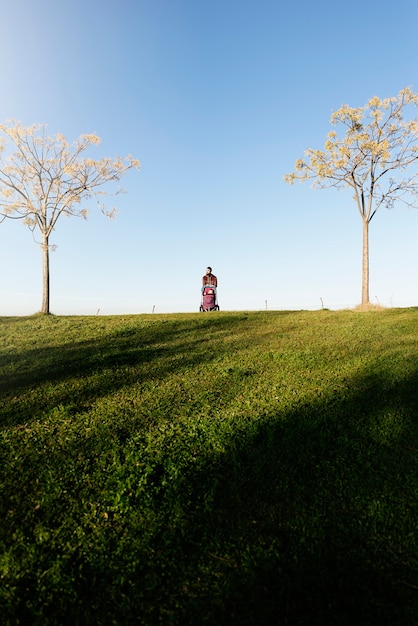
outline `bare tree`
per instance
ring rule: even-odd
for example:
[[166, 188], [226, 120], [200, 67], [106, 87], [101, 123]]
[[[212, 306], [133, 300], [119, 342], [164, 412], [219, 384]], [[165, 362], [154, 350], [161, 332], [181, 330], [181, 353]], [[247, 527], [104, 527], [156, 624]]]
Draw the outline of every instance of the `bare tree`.
[[336, 131], [330, 131], [323, 150], [308, 149], [305, 153], [305, 158], [297, 160], [294, 172], [284, 176], [284, 180], [291, 184], [296, 180], [303, 181], [310, 179], [314, 180], [313, 187], [320, 188], [334, 187], [338, 189], [351, 188], [354, 194], [354, 199], [363, 222], [362, 269], [362, 305], [369, 305], [369, 225], [379, 208], [383, 205], [391, 209], [396, 201], [401, 201], [410, 206], [417, 206], [418, 192], [418, 172], [416, 168], [418, 157], [418, 119], [405, 119], [405, 107], [418, 105], [418, 97], [409, 87], [400, 91], [397, 96], [383, 99], [376, 97], [371, 98], [364, 107], [354, 108], [344, 105], [331, 116], [330, 123], [345, 130], [345, 136], [339, 139]]
[[[50, 237], [61, 215], [80, 217], [86, 219], [88, 212], [82, 201], [95, 197], [100, 209], [105, 215], [112, 217], [115, 213], [115, 208], [106, 208], [101, 198], [108, 193], [100, 189], [105, 183], [118, 182], [129, 169], [139, 166], [139, 162], [131, 156], [124, 158], [103, 158], [99, 160], [84, 157], [84, 153], [89, 147], [100, 143], [100, 139], [94, 134], [81, 135], [71, 146], [61, 133], [51, 137], [46, 135], [45, 125], [33, 125], [25, 128], [20, 122], [12, 120], [9, 125], [1, 124], [0, 129], [4, 139], [0, 147], [0, 221], [9, 218], [22, 220], [34, 234], [39, 233], [43, 262], [43, 282], [42, 313], [50, 313]], [[6, 156], [6, 147], [10, 143], [15, 152]], [[114, 193], [119, 193], [123, 190], [119, 189]]]

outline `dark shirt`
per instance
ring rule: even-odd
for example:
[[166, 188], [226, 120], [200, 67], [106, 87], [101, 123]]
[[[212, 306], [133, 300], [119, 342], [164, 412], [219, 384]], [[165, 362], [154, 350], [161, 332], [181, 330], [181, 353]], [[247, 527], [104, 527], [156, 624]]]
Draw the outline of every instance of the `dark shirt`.
[[217, 278], [215, 275], [211, 274], [207, 275], [205, 274], [202, 278], [202, 285], [204, 286], [209, 284], [214, 286], [217, 287]]

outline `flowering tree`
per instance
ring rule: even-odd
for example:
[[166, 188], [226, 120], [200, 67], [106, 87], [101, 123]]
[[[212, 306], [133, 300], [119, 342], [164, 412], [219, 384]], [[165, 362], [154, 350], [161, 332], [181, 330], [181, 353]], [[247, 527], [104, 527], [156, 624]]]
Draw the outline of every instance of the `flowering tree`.
[[[39, 234], [43, 260], [43, 284], [42, 313], [50, 313], [50, 274], [49, 265], [50, 237], [61, 215], [75, 216], [87, 219], [88, 212], [81, 202], [94, 196], [102, 212], [111, 218], [115, 213], [115, 208], [106, 208], [101, 199], [107, 192], [100, 190], [104, 184], [113, 181], [118, 182], [129, 169], [139, 166], [139, 162], [131, 156], [124, 158], [104, 158], [97, 160], [83, 156], [85, 152], [90, 146], [100, 143], [100, 139], [94, 134], [81, 135], [72, 146], [61, 133], [51, 137], [46, 135], [44, 125], [33, 125], [25, 128], [20, 122], [13, 121], [8, 125], [0, 124], [0, 132], [3, 136], [3, 141], [0, 147], [0, 222], [6, 218], [21, 219], [33, 233]], [[5, 157], [5, 147], [10, 142], [15, 152]]]
[[418, 158], [418, 118], [404, 120], [405, 107], [418, 105], [418, 95], [414, 94], [410, 88], [405, 88], [395, 97], [390, 97], [383, 100], [377, 97], [371, 98], [364, 107], [354, 108], [344, 105], [331, 116], [330, 123], [345, 130], [345, 135], [340, 139], [335, 131], [330, 132], [323, 151], [310, 149], [305, 152], [306, 158], [297, 160], [294, 172], [283, 177], [285, 181], [292, 184], [297, 180], [302, 181], [312, 179], [316, 188], [350, 188], [363, 222], [362, 275], [362, 305], [369, 305], [369, 223], [382, 205], [391, 208], [397, 200], [409, 206], [417, 206], [418, 194], [418, 171], [416, 167]]

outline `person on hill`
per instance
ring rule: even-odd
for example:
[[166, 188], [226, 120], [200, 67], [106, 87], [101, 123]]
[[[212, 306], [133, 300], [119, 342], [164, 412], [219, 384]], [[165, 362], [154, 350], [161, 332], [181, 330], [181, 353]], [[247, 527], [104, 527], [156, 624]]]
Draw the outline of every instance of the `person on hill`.
[[213, 274], [212, 273], [212, 267], [208, 266], [205, 274], [202, 278], [202, 286], [204, 287], [208, 285], [209, 285], [217, 287], [217, 277]]

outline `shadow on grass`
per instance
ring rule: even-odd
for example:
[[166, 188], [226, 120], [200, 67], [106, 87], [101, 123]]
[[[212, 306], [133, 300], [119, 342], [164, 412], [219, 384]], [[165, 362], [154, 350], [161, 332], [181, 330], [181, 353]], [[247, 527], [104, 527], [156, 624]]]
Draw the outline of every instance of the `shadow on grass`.
[[[116, 494], [120, 485], [127, 485], [122, 502], [100, 510], [95, 524], [83, 528], [83, 478], [78, 482], [80, 493], [71, 495], [79, 509], [66, 530], [60, 526], [70, 499], [65, 494], [57, 498], [57, 505], [42, 520], [42, 508], [33, 514], [33, 526], [57, 527], [56, 543], [25, 531], [36, 545], [32, 569], [3, 574], [2, 583], [8, 586], [2, 613], [5, 624], [19, 623], [50, 625], [160, 625], [259, 626], [268, 625], [415, 626], [418, 622], [418, 436], [418, 369], [394, 383], [388, 371], [358, 375], [346, 389], [282, 414], [276, 410], [259, 416], [237, 417], [222, 436], [223, 422], [218, 425], [223, 450], [195, 458], [186, 440], [173, 441], [174, 446], [146, 457], [143, 439], [132, 440], [130, 449], [115, 467], [109, 464], [100, 489]], [[133, 368], [145, 365], [143, 376], [152, 376], [145, 354], [162, 357], [167, 341], [172, 359], [158, 363], [160, 377], [168, 374], [178, 358], [198, 341], [182, 323], [175, 329], [155, 329], [147, 335], [134, 329], [99, 342], [80, 342], [78, 352], [85, 350], [85, 360], [72, 360], [71, 349], [53, 354], [68, 369], [55, 372], [55, 383], [73, 374], [88, 375], [97, 368], [117, 370], [119, 363]], [[25, 384], [50, 380], [44, 363], [29, 372]], [[181, 360], [187, 367], [199, 362], [209, 363], [216, 356], [205, 350]], [[66, 458], [78, 458], [77, 444], [70, 444], [65, 451]], [[94, 393], [108, 393], [109, 389], [98, 386]], [[179, 470], [172, 473], [172, 454]], [[85, 482], [96, 479], [86, 473]]]
[[[224, 452], [204, 458], [197, 466], [189, 458], [176, 479], [167, 475], [163, 464], [148, 483], [148, 494], [152, 502], [148, 514], [144, 516], [144, 492], [132, 486], [129, 505], [125, 507], [123, 517], [108, 521], [98, 544], [89, 552], [78, 551], [67, 563], [67, 582], [45, 592], [36, 580], [24, 575], [18, 583], [35, 608], [39, 606], [44, 624], [141, 624], [257, 626], [275, 624], [303, 625], [414, 626], [418, 623], [418, 588], [417, 529], [418, 509], [417, 434], [418, 372], [393, 385], [383, 371], [373, 376], [360, 376], [352, 382], [350, 394], [334, 395], [316, 403], [306, 404], [285, 415], [272, 413], [236, 426]], [[34, 615], [22, 604], [16, 615], [30, 623]], [[118, 480], [128, 480], [136, 469], [127, 462]]]
[[[188, 321], [151, 323], [145, 325], [131, 320], [123, 327], [95, 338], [69, 342], [64, 345], [49, 345], [27, 350], [18, 354], [0, 354], [0, 367], [4, 369], [0, 381], [0, 392], [6, 399], [27, 394], [22, 412], [14, 410], [4, 401], [0, 409], [0, 426], [11, 426], [28, 422], [59, 405], [71, 405], [74, 412], [89, 408], [91, 401], [114, 392], [124, 386], [154, 380], [162, 381], [168, 375], [200, 365], [209, 364], [212, 360], [220, 358], [231, 350], [239, 350], [242, 343], [249, 340], [237, 339], [225, 345], [216, 344], [216, 350], [209, 348], [214, 333], [234, 333], [234, 326], [241, 325], [246, 316], [216, 318], [203, 316], [192, 324]], [[48, 392], [40, 396], [32, 393], [35, 388], [48, 384]], [[107, 371], [109, 376], [102, 375]]]
[[209, 602], [212, 611], [210, 623], [231, 624], [281, 624], [412, 625], [418, 623], [418, 532], [416, 522], [418, 514], [418, 374], [414, 373], [400, 384], [391, 385], [383, 372], [380, 376], [358, 378], [349, 398], [329, 398], [330, 402], [304, 406], [282, 419], [269, 416], [219, 467], [218, 487], [209, 526], [214, 529], [214, 542], [210, 536], [204, 537], [211, 555], [220, 562], [219, 577], [223, 579], [223, 591], [218, 587], [218, 601]]
[[[171, 530], [168, 546], [175, 545], [181, 535], [185, 557], [177, 556], [180, 568], [173, 567], [173, 579], [180, 582], [171, 588], [171, 602], [177, 597], [178, 605], [175, 623], [244, 624], [277, 624], [412, 625], [418, 623], [418, 473], [418, 377], [417, 372], [393, 386], [383, 374], [360, 377], [353, 383], [350, 396], [328, 398], [329, 402], [307, 405], [286, 416], [270, 415], [230, 443], [230, 452], [206, 466], [193, 478], [197, 504], [216, 484], [210, 509], [198, 504], [187, 528], [180, 526]], [[167, 541], [161, 541], [161, 550], [167, 550]]]

